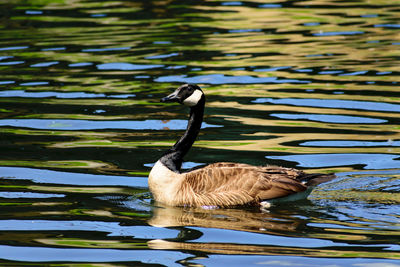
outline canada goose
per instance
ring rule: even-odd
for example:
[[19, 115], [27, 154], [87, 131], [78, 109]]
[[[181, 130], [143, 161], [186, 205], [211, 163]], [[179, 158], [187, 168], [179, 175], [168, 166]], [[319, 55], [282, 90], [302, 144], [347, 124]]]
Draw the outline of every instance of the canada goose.
[[240, 163], [221, 162], [208, 165], [204, 167], [186, 172], [180, 172], [183, 159], [193, 144], [198, 134], [202, 124], [205, 102], [205, 95], [198, 85], [186, 84], [181, 86], [171, 94], [161, 99], [161, 102], [176, 102], [190, 107], [190, 115], [187, 128], [183, 135], [154, 165], [149, 175], [149, 187], [155, 201], [172, 206], [204, 206], [231, 207], [245, 205], [258, 205], [262, 207], [268, 207], [271, 200], [281, 199], [287, 197], [296, 197], [300, 195], [303, 199], [310, 193], [312, 188], [317, 185], [335, 178], [334, 174], [307, 174], [299, 170], [275, 166], [256, 166]]

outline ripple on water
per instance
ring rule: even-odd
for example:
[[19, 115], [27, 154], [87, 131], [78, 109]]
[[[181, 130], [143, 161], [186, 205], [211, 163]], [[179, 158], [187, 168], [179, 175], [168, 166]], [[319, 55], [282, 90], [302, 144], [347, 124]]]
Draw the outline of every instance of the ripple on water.
[[39, 10], [27, 10], [26, 9], [25, 14], [30, 15], [39, 15], [43, 14], [43, 11]]
[[29, 180], [35, 183], [44, 184], [72, 185], [83, 186], [120, 186], [136, 188], [148, 188], [147, 180], [142, 177], [124, 176], [102, 175], [79, 173], [57, 171], [42, 169], [19, 167], [0, 167], [0, 171], [2, 179], [23, 180]]
[[386, 169], [399, 168], [400, 164], [400, 156], [396, 154], [379, 154], [373, 153], [369, 154], [355, 153], [333, 153], [331, 154], [303, 154], [295, 155], [273, 156], [266, 156], [266, 158], [271, 159], [289, 161], [298, 163], [297, 166], [308, 168], [319, 168], [345, 166], [360, 165], [364, 165], [363, 169]]
[[28, 82], [20, 83], [21, 86], [35, 86], [48, 85], [49, 83], [50, 82], [42, 81], [34, 81], [32, 82]]
[[159, 68], [163, 67], [165, 65], [158, 65], [152, 64], [154, 65], [148, 64], [150, 65], [138, 64], [125, 63], [117, 62], [113, 62], [115, 63], [110, 63], [98, 64], [97, 67], [100, 70], [125, 70], [123, 71], [130, 70], [143, 70]]
[[[0, 121], [0, 126], [6, 126], [38, 129], [61, 130], [88, 130], [111, 129], [141, 130], [185, 130], [187, 125], [187, 120], [171, 120], [167, 121], [159, 120], [147, 120], [143, 121], [123, 120], [106, 121], [102, 120], [94, 121], [96, 120], [84, 120], [62, 119], [5, 119]], [[216, 127], [220, 127], [222, 126], [210, 124], [203, 122], [202, 128]]]
[[269, 4], [262, 4], [257, 7], [261, 8], [281, 8], [282, 6], [282, 4], [276, 4], [273, 3]]
[[55, 65], [56, 65], [60, 62], [56, 61], [51, 61], [53, 62], [45, 62], [37, 63], [29, 66], [32, 67], [49, 67]]
[[132, 48], [130, 47], [114, 47], [112, 48], [90, 48], [82, 49], [82, 52], [101, 52], [116, 51], [129, 50]]
[[322, 147], [385, 147], [390, 146], [399, 147], [400, 145], [400, 141], [396, 140], [396, 141], [389, 140], [385, 141], [368, 141], [348, 140], [325, 140], [321, 141], [308, 141], [300, 143], [301, 146]]
[[[0, 260], [10, 265], [83, 264], [124, 265], [285, 266], [301, 265], [306, 266], [396, 266], [399, 258], [399, 211], [400, 140], [397, 114], [400, 110], [398, 83], [398, 6], [384, 1], [255, 1], [232, 0], [202, 1], [200, 9], [188, 1], [6, 1], [0, 23], [2, 38], [0, 50], [1, 87], [0, 130], [0, 195]], [[227, 160], [259, 164], [263, 162], [296, 165], [315, 173], [329, 168], [347, 171], [337, 173], [338, 178], [315, 189], [308, 200], [274, 206], [267, 212], [249, 208], [205, 210], [185, 208], [162, 209], [158, 222], [174, 225], [163, 228], [152, 224], [158, 205], [152, 201], [145, 176], [167, 143], [186, 128], [186, 109], [158, 105], [152, 100], [181, 82], [204, 84], [211, 100], [207, 111], [205, 127], [227, 127], [208, 129], [200, 135], [201, 145], [194, 148], [183, 165], [185, 169], [204, 163]], [[133, 106], [120, 98], [136, 97]]]
[[162, 76], [154, 79], [155, 82], [177, 82], [188, 83], [211, 84], [256, 84], [261, 83], [259, 84], [266, 83], [264, 84], [273, 83], [309, 83], [311, 82], [306, 80], [290, 79], [281, 79], [277, 77], [257, 77], [244, 75], [242, 76], [229, 76], [222, 74], [211, 74], [209, 75], [202, 75], [191, 77], [187, 77], [187, 75], [180, 75]]
[[91, 62], [79, 62], [77, 63], [72, 63], [67, 66], [72, 67], [74, 68], [77, 67], [84, 67], [93, 65], [93, 63]]
[[366, 74], [368, 71], [354, 71], [356, 72], [344, 73], [338, 75], [340, 76], [354, 76]]
[[161, 59], [168, 58], [172, 57], [177, 56], [180, 54], [175, 52], [174, 53], [164, 54], [157, 55], [145, 57], [147, 59]]
[[216, 243], [223, 239], [225, 243], [240, 244], [247, 244], [250, 238], [252, 244], [266, 245], [298, 247], [317, 248], [328, 247], [336, 245], [346, 245], [328, 240], [312, 238], [302, 238], [300, 243], [295, 241], [299, 239], [296, 237], [286, 237], [282, 236], [266, 235], [258, 233], [251, 233], [226, 229], [205, 228], [193, 227], [203, 233], [201, 237], [196, 240], [197, 242], [212, 243]]
[[0, 60], [8, 59], [13, 58], [13, 56], [0, 56]]
[[48, 220], [0, 220], [0, 229], [8, 231], [49, 231], [53, 230], [68, 231], [91, 231], [106, 232], [108, 236], [129, 236], [137, 238], [151, 238], [157, 236], [161, 238], [171, 238], [176, 237], [178, 230], [177, 229], [159, 228], [153, 228], [149, 231], [150, 226], [141, 226], [137, 225], [129, 226], [122, 225], [118, 222], [88, 221], [74, 221], [66, 220], [68, 221], [54, 220], [56, 221]]
[[333, 32], [323, 32], [315, 33], [312, 35], [317, 36], [333, 36], [350, 35], [358, 35], [366, 33], [363, 31], [335, 31]]
[[66, 196], [62, 194], [49, 194], [43, 193], [25, 192], [11, 192], [3, 191], [1, 192], [0, 193], [0, 198], [61, 198]]
[[25, 63], [25, 61], [9, 61], [7, 62], [0, 62], [0, 66], [8, 66], [17, 65]]
[[192, 256], [192, 254], [174, 251], [157, 251], [157, 256], [155, 260], [154, 251], [150, 250], [126, 249], [122, 250], [118, 249], [90, 248], [60, 248], [29, 246], [31, 247], [17, 246], [0, 245], [0, 258], [5, 260], [35, 262], [98, 262], [102, 263], [107, 262], [136, 262], [154, 264], [154, 262], [167, 266], [176, 266], [176, 259], [183, 259]]
[[135, 94], [116, 94], [108, 95], [100, 93], [73, 92], [53, 92], [49, 91], [33, 92], [28, 92], [24, 90], [7, 90], [5, 91], [0, 91], [0, 97], [12, 97], [35, 98], [52, 98], [50, 97], [65, 99], [91, 98], [126, 98], [135, 97]]
[[318, 74], [325, 75], [330, 75], [342, 73], [344, 71], [338, 70], [331, 70], [329, 71], [322, 71], [318, 72]]
[[[215, 253], [210, 255], [206, 258], [196, 258], [191, 261], [195, 264], [202, 266], [207, 266], [209, 262], [211, 266], [224, 266], [228, 265], [249, 266], [307, 266], [309, 267], [336, 266], [371, 267], [398, 267], [397, 260], [358, 258], [335, 258], [334, 260], [335, 264], [332, 263], [333, 259], [328, 257], [324, 258], [317, 257], [283, 256], [272, 256], [272, 257], [253, 255], [231, 255], [229, 260]], [[357, 252], [352, 251], [348, 254], [353, 254]]]
[[61, 51], [66, 50], [66, 47], [48, 47], [50, 48], [44, 48], [40, 50], [42, 51]]
[[0, 85], [4, 85], [11, 84], [15, 83], [15, 81], [0, 81]]
[[400, 28], [400, 24], [375, 24], [374, 27], [390, 28]]
[[9, 47], [0, 47], [0, 51], [16, 50], [20, 50], [29, 48], [29, 46], [11, 46]]
[[364, 117], [344, 115], [340, 115], [318, 114], [300, 114], [278, 113], [271, 113], [270, 116], [276, 117], [284, 119], [290, 119], [299, 120], [304, 119], [312, 121], [324, 122], [331, 123], [356, 124], [378, 124], [387, 122], [387, 120]]
[[317, 99], [295, 98], [258, 98], [250, 102], [255, 103], [266, 103], [279, 104], [299, 106], [304, 106], [319, 107], [330, 108], [351, 109], [368, 110], [375, 111], [396, 112], [400, 112], [400, 105], [396, 104], [381, 102], [350, 100], [328, 99]]
[[239, 6], [243, 5], [243, 3], [239, 1], [230, 1], [226, 2], [222, 2], [221, 5], [226, 6]]
[[284, 70], [292, 68], [292, 66], [280, 66], [278, 67], [259, 68], [253, 70], [256, 72], [271, 72], [275, 71]]

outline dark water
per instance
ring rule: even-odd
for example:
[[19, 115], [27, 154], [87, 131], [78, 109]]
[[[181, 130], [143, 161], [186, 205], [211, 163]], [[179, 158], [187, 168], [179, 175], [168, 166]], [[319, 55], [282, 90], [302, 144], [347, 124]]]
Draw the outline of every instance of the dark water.
[[[130, 266], [158, 265], [171, 266], [400, 266], [400, 78], [400, 6], [398, 1], [156, 1], [71, 1], [1, 1], [0, 11], [0, 263], [9, 266], [46, 264], [60, 266], [74, 264]], [[187, 111], [184, 107], [159, 103], [160, 98], [182, 83], [200, 83], [207, 95], [206, 117], [198, 142], [187, 157], [185, 168], [218, 161], [231, 161], [255, 164], [276, 164], [304, 169], [310, 172], [337, 172], [338, 179], [318, 187], [306, 201], [276, 205], [268, 212], [251, 209], [220, 209], [212, 210], [157, 207], [152, 203], [146, 179], [152, 164], [182, 133], [186, 126]]]

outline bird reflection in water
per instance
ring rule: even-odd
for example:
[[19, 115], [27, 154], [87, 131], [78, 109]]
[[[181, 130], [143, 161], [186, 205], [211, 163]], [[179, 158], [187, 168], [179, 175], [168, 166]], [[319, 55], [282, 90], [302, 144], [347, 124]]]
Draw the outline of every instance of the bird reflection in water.
[[[274, 210], [261, 212], [256, 208], [238, 209], [200, 208], [178, 207], [164, 206], [159, 204], [153, 208], [153, 216], [148, 220], [148, 224], [155, 227], [161, 227], [176, 228], [181, 231], [176, 238], [150, 240], [147, 244], [151, 249], [186, 250], [199, 251], [209, 253], [240, 254], [258, 254], [262, 255], [271, 254], [275, 254], [280, 246], [275, 246], [254, 244], [249, 240], [248, 244], [240, 243], [225, 242], [214, 236], [210, 237], [216, 241], [205, 241], [203, 242], [199, 239], [204, 235], [208, 235], [207, 229], [220, 229], [286, 236], [294, 236], [296, 231], [304, 226], [305, 220], [292, 215], [290, 211], [280, 210], [280, 212], [274, 212]], [[289, 254], [296, 254], [299, 252], [293, 251]], [[309, 202], [307, 199], [303, 202]]]

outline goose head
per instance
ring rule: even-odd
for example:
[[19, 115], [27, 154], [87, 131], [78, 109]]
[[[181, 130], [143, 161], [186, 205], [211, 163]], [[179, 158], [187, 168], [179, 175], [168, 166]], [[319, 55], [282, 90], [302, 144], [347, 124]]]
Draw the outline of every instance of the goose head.
[[174, 92], [167, 96], [161, 99], [161, 102], [177, 102], [184, 105], [191, 107], [193, 107], [197, 105], [203, 101], [200, 100], [204, 99], [204, 94], [200, 87], [194, 84], [184, 84], [175, 90]]

